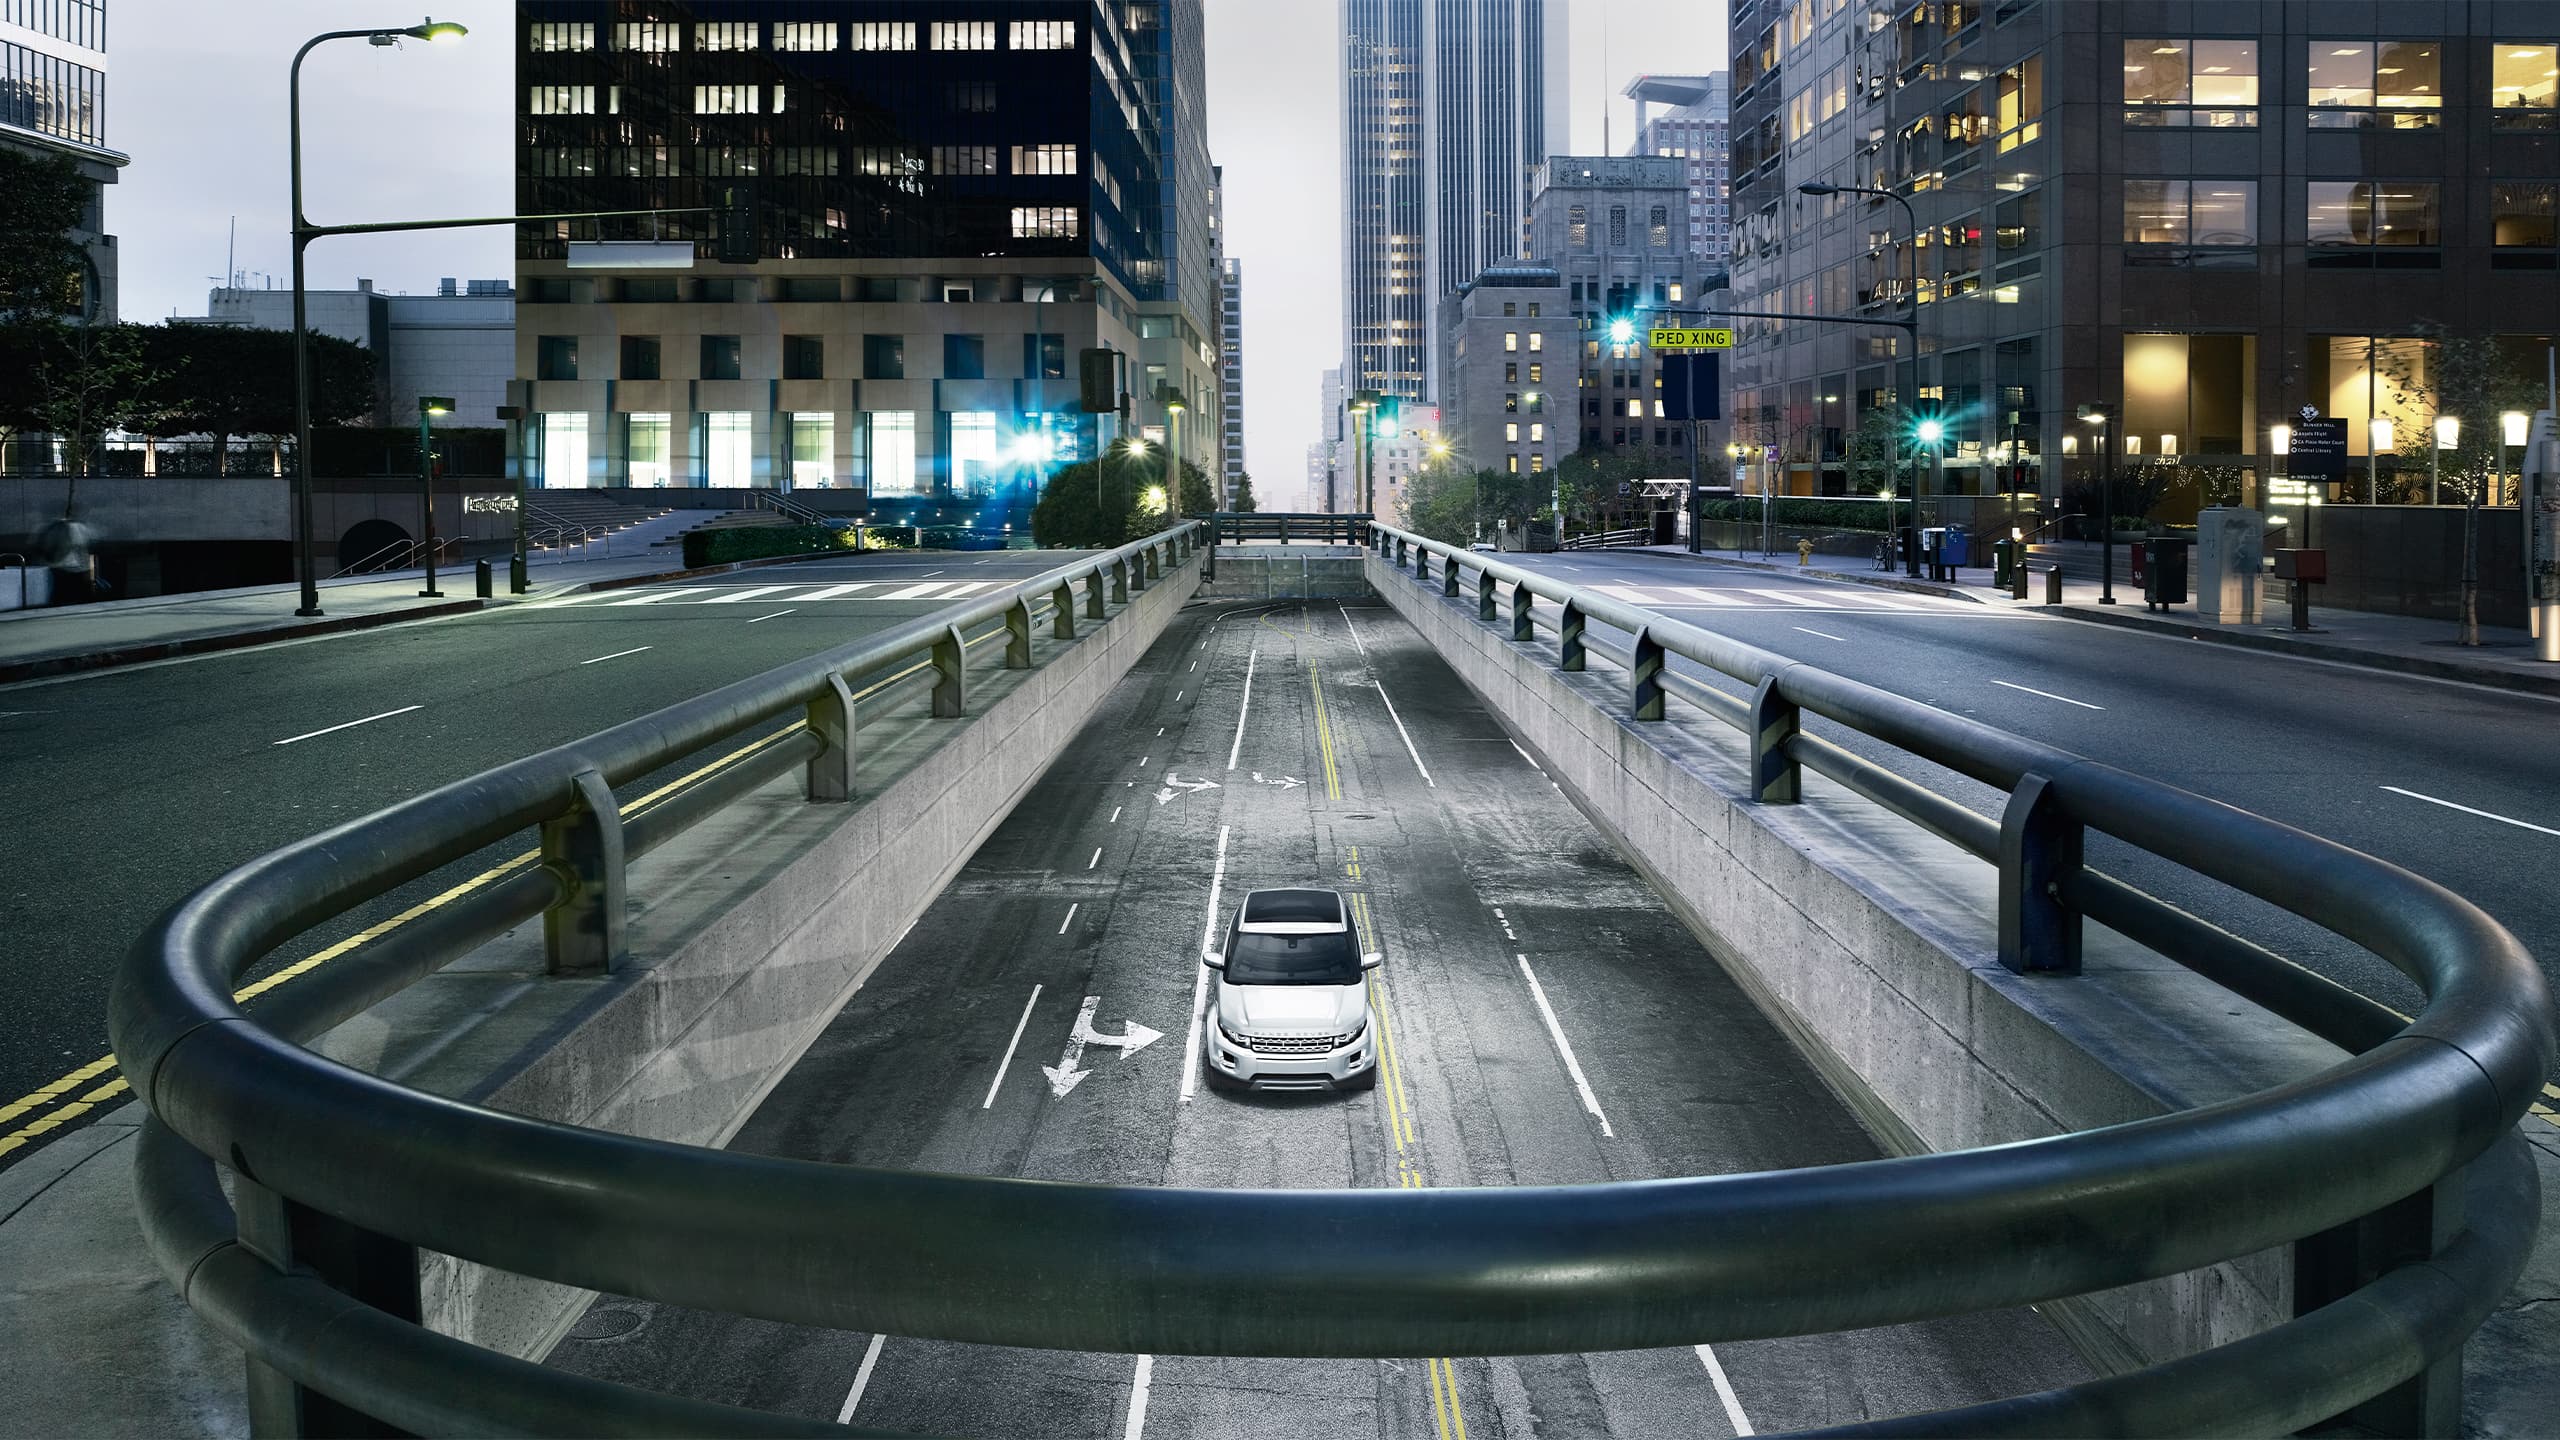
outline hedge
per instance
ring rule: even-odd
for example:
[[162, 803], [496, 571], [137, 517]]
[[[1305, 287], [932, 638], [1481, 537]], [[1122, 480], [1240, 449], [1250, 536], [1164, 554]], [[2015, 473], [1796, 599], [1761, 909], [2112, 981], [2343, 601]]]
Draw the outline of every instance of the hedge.
[[[1790, 526], [1854, 530], [1881, 533], [1885, 528], [1886, 507], [1879, 501], [1848, 501], [1811, 497], [1775, 497], [1772, 502], [1772, 522]], [[1758, 522], [1762, 517], [1762, 503], [1758, 498], [1707, 501], [1703, 506], [1704, 518], [1715, 521]]]
[[854, 532], [830, 526], [743, 526], [686, 532], [683, 537], [683, 560], [687, 569], [767, 557], [853, 550]]

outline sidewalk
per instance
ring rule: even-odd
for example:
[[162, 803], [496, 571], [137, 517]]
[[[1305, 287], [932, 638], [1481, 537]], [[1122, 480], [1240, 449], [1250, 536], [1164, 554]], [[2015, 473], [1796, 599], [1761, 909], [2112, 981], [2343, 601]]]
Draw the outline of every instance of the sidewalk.
[[2200, 619], [2192, 602], [2155, 613], [2146, 609], [2138, 586], [2118, 582], [2112, 607], [2100, 603], [2102, 587], [2096, 579], [2065, 581], [2061, 606], [2044, 605], [2045, 577], [2040, 571], [2031, 575], [2028, 601], [2016, 601], [1994, 586], [1990, 569], [1966, 567], [1949, 584], [1878, 571], [1864, 557], [1815, 555], [1801, 567], [1790, 557], [1768, 559], [1719, 551], [1692, 556], [1682, 547], [1644, 547], [1646, 552], [1929, 594], [2196, 640], [2560, 697], [2560, 664], [2535, 660], [2532, 639], [2527, 631], [2482, 625], [2480, 647], [2458, 645], [2458, 626], [2452, 621], [2316, 606], [2311, 611], [2312, 633], [2292, 632], [2288, 604], [2280, 599], [2263, 599], [2257, 623], [2219, 622]]

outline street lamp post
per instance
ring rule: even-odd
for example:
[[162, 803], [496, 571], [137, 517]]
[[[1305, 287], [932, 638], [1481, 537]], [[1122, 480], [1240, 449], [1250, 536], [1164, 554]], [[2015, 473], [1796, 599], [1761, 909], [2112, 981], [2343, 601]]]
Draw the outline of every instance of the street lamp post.
[[[1906, 298], [1907, 320], [1901, 323], [1906, 332], [1904, 393], [1900, 396], [1905, 411], [1916, 411], [1919, 394], [1917, 302], [1918, 228], [1916, 212], [1906, 197], [1888, 188], [1834, 184], [1826, 182], [1805, 182], [1796, 188], [1801, 195], [1823, 197], [1838, 194], [1858, 194], [1892, 199], [1905, 212], [1908, 238], [1905, 247], [1909, 259]], [[1914, 463], [1912, 525], [1915, 534], [1907, 556], [1907, 573], [1915, 577], [1920, 573], [1916, 540], [1921, 517], [1919, 501], [1917, 467]], [[1889, 454], [1889, 475], [1893, 473]]]
[[2112, 509], [2112, 485], [2115, 472], [2117, 439], [2114, 406], [2102, 402], [2082, 405], [2079, 418], [2100, 428], [2100, 442], [2104, 449], [2100, 473], [2100, 526], [2102, 538], [2101, 588], [2100, 605], [2117, 604], [2112, 591], [2114, 535]]
[[377, 47], [395, 46], [402, 37], [434, 41], [458, 39], [468, 33], [462, 24], [427, 20], [415, 26], [331, 31], [311, 38], [296, 53], [289, 70], [289, 118], [292, 310], [296, 408], [296, 480], [297, 562], [301, 592], [298, 616], [315, 617], [322, 614], [318, 600], [313, 533], [311, 434], [306, 306], [306, 249], [323, 231], [309, 223], [303, 205], [299, 76], [304, 58], [322, 42], [360, 37]]
[[436, 562], [438, 544], [433, 491], [434, 461], [431, 426], [432, 416], [451, 413], [454, 403], [450, 397], [420, 396], [419, 401], [419, 464], [422, 492], [424, 551], [424, 587], [419, 595], [428, 598], [441, 598], [437, 586]]

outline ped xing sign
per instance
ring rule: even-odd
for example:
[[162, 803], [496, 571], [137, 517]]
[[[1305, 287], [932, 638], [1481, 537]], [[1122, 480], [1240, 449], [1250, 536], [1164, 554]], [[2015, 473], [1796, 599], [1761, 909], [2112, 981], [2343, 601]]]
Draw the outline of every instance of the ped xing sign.
[[1649, 331], [1648, 345], [1654, 350], [1680, 353], [1733, 348], [1735, 332], [1729, 328], [1654, 328]]

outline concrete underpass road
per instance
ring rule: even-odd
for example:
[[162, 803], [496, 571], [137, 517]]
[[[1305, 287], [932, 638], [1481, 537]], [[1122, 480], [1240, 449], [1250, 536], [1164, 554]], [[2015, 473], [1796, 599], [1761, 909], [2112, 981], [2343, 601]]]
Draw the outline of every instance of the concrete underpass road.
[[[1189, 610], [764, 1103], [732, 1148], [867, 1165], [1095, 1182], [1213, 1187], [1573, 1184], [1836, 1163], [1881, 1153], [1699, 945], [1392, 611], [1291, 602]], [[2043, 1319], [2022, 1311], [1859, 1333], [1676, 1350], [1484, 1360], [1306, 1361], [1061, 1354], [800, 1329], [603, 1298], [552, 1355], [552, 1364], [662, 1390], [899, 1431], [986, 1436], [1721, 1436], [1890, 1415], [2070, 1383], [2088, 1372]], [[1249, 888], [1286, 883], [1343, 888], [1385, 959], [1374, 994], [1391, 1061], [1375, 1092], [1236, 1096], [1200, 1085], [1192, 1039], [1203, 936]], [[1088, 996], [1097, 1034], [1163, 1033], [1133, 1052], [1087, 1044], [1064, 1086], [1071, 1032]], [[1237, 1236], [1239, 1246], [1287, 1246], [1288, 1236]]]
[[[1075, 552], [890, 552], [746, 570], [709, 579], [523, 602], [468, 616], [0, 687], [0, 749], [15, 823], [0, 828], [0, 962], [12, 1015], [0, 1034], [0, 1168], [120, 1099], [103, 1022], [109, 984], [130, 943], [158, 913], [234, 864], [380, 807], [1067, 563]], [[279, 959], [307, 956], [525, 850], [521, 835], [414, 882], [295, 942]], [[623, 788], [626, 801], [669, 779], [654, 775]]]

